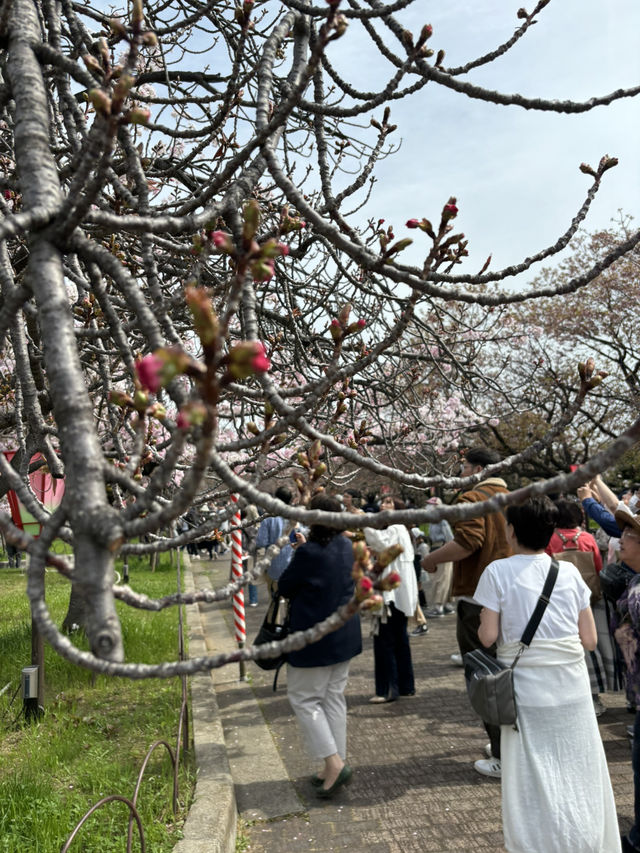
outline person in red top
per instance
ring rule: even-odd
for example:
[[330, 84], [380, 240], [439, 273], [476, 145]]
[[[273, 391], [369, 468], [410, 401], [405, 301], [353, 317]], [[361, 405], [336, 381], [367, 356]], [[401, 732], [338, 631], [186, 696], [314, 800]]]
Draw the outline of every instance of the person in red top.
[[[585, 652], [585, 659], [590, 679], [593, 702], [596, 716], [600, 716], [607, 709], [599, 694], [617, 688], [614, 673], [615, 654], [609, 630], [606, 610], [603, 600], [592, 598], [592, 607], [598, 635], [597, 649]], [[557, 526], [546, 549], [546, 553], [561, 560], [565, 551], [570, 550], [592, 553], [594, 569], [599, 574], [603, 566], [601, 554], [594, 536], [582, 528], [584, 518], [581, 505], [571, 500], [561, 499], [555, 502], [558, 512]]]
[[596, 571], [600, 573], [603, 564], [599, 548], [593, 535], [582, 529], [583, 516], [581, 506], [573, 501], [562, 499], [555, 502], [559, 513], [557, 526], [546, 549], [546, 553], [551, 556], [567, 549], [574, 549], [584, 552], [592, 552]]

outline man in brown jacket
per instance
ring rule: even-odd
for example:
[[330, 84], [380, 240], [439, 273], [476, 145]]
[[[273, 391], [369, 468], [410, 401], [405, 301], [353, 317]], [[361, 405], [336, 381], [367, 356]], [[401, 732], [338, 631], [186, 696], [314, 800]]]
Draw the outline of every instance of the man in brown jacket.
[[[461, 656], [482, 646], [477, 634], [480, 622], [481, 607], [474, 602], [473, 597], [478, 581], [485, 567], [493, 561], [509, 556], [511, 552], [506, 539], [506, 525], [502, 512], [495, 512], [486, 516], [460, 521], [453, 525], [454, 539], [423, 558], [421, 565], [428, 572], [434, 572], [439, 563], [454, 561], [452, 596], [458, 596], [456, 633]], [[497, 777], [501, 776], [500, 753], [500, 727], [484, 724], [490, 739], [490, 753], [487, 758], [475, 762], [474, 768], [484, 775]], [[500, 461], [499, 454], [485, 447], [480, 446], [467, 450], [460, 475], [466, 477], [480, 472], [489, 465]], [[457, 503], [472, 503], [484, 501], [499, 493], [507, 493], [506, 483], [501, 478], [487, 478], [460, 496]], [[495, 656], [495, 644], [488, 652]]]

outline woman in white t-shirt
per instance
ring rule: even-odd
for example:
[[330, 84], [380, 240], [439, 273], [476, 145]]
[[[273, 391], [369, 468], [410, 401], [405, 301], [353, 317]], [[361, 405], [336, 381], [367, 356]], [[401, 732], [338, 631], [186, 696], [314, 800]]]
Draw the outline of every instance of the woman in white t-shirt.
[[[505, 846], [509, 853], [567, 853], [570, 849], [584, 853], [617, 853], [621, 848], [614, 800], [605, 757], [593, 707], [588, 674], [584, 660], [584, 649], [595, 649], [597, 637], [590, 605], [590, 592], [574, 565], [560, 560], [558, 576], [547, 607], [530, 647], [526, 648], [513, 672], [518, 716], [517, 727], [501, 726], [502, 792], [502, 811]], [[473, 599], [483, 607], [478, 638], [487, 647], [498, 640], [497, 658], [509, 665], [517, 653], [519, 642], [543, 588], [552, 559], [544, 552], [556, 524], [557, 508], [544, 495], [507, 509], [507, 534], [514, 556], [488, 564], [480, 579]]]

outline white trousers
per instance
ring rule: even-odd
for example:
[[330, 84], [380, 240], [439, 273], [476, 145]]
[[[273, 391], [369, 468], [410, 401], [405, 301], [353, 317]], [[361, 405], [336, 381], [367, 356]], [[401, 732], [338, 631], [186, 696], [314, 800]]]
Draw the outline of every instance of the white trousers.
[[296, 716], [311, 756], [315, 759], [323, 759], [338, 752], [343, 761], [346, 757], [346, 702], [344, 694], [348, 677], [349, 661], [332, 665], [317, 667], [295, 667], [287, 664], [287, 692], [289, 701]]

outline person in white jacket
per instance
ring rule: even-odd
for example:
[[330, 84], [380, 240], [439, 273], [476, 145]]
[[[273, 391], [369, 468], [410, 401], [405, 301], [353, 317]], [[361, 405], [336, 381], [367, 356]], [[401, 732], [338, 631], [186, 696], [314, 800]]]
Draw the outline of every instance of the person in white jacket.
[[[418, 591], [413, 562], [414, 552], [409, 532], [403, 524], [393, 524], [383, 530], [364, 529], [366, 544], [374, 551], [380, 553], [393, 544], [401, 544], [404, 550], [387, 568], [383, 576], [397, 570], [401, 579], [400, 586], [383, 594], [384, 606], [374, 628], [374, 648], [375, 694], [369, 701], [373, 703], [382, 703], [394, 701], [400, 696], [415, 696], [414, 675], [406, 621], [415, 613], [418, 599]], [[381, 511], [405, 508], [401, 500], [386, 496], [381, 502]]]

